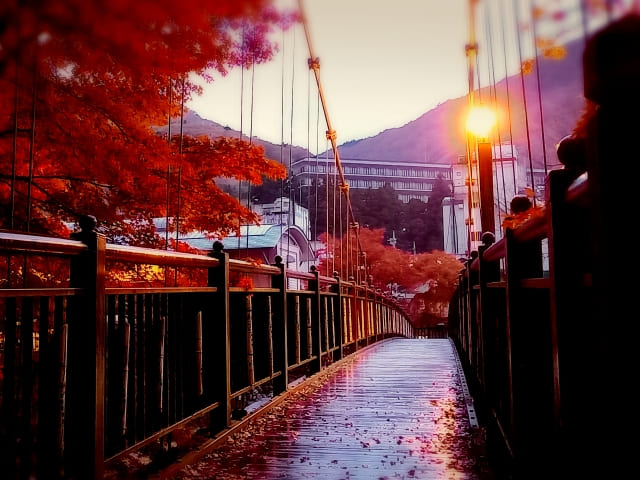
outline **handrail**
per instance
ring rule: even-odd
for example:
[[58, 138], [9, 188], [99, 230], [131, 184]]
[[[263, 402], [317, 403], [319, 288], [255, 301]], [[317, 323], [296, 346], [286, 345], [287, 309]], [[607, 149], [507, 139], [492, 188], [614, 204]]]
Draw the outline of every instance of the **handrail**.
[[[484, 260], [489, 261], [497, 261], [504, 257], [506, 253], [506, 243], [504, 237], [489, 247], [484, 251], [483, 256]], [[479, 268], [479, 260], [475, 259], [472, 263], [471, 268], [476, 272]]]
[[245, 273], [257, 273], [264, 274], [277, 275], [282, 273], [279, 267], [270, 265], [256, 264], [249, 262], [241, 260], [233, 259], [229, 259], [229, 268], [234, 271]]
[[219, 265], [219, 261], [217, 259], [203, 255], [194, 254], [149, 248], [124, 245], [110, 244], [106, 244], [106, 256], [107, 260], [117, 261], [131, 263], [149, 264], [163, 266], [205, 267], [206, 268], [215, 267]]
[[566, 194], [566, 198], [567, 202], [573, 203], [577, 205], [586, 206], [588, 201], [588, 172], [584, 172], [574, 180], [572, 184], [568, 188]]
[[547, 237], [548, 233], [547, 228], [547, 209], [543, 209], [542, 215], [536, 215], [530, 218], [516, 229], [514, 229], [514, 237], [517, 241], [525, 243], [526, 242], [541, 240]]
[[81, 241], [28, 234], [11, 232], [7, 231], [0, 231], [0, 251], [20, 253], [56, 255], [74, 255], [87, 250], [87, 247]]
[[286, 275], [290, 278], [306, 280], [315, 280], [315, 277], [316, 278], [314, 274], [309, 272], [295, 271], [288, 271]]

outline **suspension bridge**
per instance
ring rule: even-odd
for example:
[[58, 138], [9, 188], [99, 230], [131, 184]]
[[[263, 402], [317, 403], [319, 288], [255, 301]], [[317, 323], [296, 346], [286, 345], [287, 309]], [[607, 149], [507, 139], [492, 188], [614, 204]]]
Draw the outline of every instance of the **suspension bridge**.
[[[0, 466], [5, 478], [182, 478], [457, 478], [461, 479], [580, 478], [626, 478], [635, 470], [632, 456], [633, 414], [626, 402], [634, 397], [633, 380], [635, 374], [632, 282], [620, 280], [619, 216], [621, 206], [632, 205], [629, 188], [619, 188], [621, 172], [635, 174], [638, 165], [621, 163], [636, 151], [637, 118], [628, 114], [638, 104], [640, 19], [633, 11], [614, 14], [613, 2], [606, 2], [609, 18], [593, 32], [585, 20], [583, 64], [584, 95], [590, 107], [573, 134], [558, 145], [559, 167], [546, 171], [542, 203], [497, 228], [487, 210], [494, 189], [487, 191], [486, 166], [471, 167], [475, 158], [482, 163], [478, 138], [470, 138], [467, 147], [469, 199], [467, 214], [483, 228], [473, 235], [473, 222], [467, 222], [468, 245], [475, 253], [461, 266], [446, 325], [423, 330], [415, 327], [405, 307], [355, 274], [363, 257], [356, 233], [350, 267], [328, 276], [314, 267], [307, 271], [289, 270], [279, 254], [269, 264], [229, 258], [222, 242], [213, 242], [207, 254], [110, 243], [91, 214], [79, 218], [80, 229], [67, 238], [11, 228], [0, 231], [0, 253], [7, 277], [0, 290], [0, 440]], [[316, 77], [339, 180], [335, 191], [345, 201], [345, 232], [358, 229], [349, 198], [349, 187], [324, 101], [317, 62], [310, 46], [310, 67]], [[477, 45], [474, 31], [469, 41], [469, 104], [475, 103]], [[145, 277], [145, 282], [121, 281]]]

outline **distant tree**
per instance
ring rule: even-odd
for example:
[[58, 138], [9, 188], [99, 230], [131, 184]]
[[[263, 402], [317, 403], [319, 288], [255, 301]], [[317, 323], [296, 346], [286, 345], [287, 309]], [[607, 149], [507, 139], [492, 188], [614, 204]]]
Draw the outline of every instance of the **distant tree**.
[[407, 253], [400, 250], [384, 244], [384, 228], [374, 229], [360, 228], [356, 237], [354, 233], [340, 238], [336, 238], [330, 235], [323, 234], [322, 239], [326, 246], [330, 256], [319, 264], [319, 271], [324, 274], [328, 272], [337, 271], [340, 276], [346, 279], [353, 277], [357, 280], [358, 275], [356, 270], [359, 266], [366, 267], [366, 273], [360, 272], [360, 280], [365, 281], [371, 276], [376, 286], [383, 286], [389, 283], [397, 283], [406, 284], [407, 276], [403, 277], [403, 271], [406, 275], [405, 269], [409, 264], [410, 259]]
[[419, 253], [424, 252], [427, 248], [428, 230], [429, 220], [427, 217], [427, 204], [419, 199], [411, 199], [403, 208], [401, 216], [401, 228], [399, 234], [398, 248], [401, 248], [406, 251]]
[[[374, 286], [382, 288], [391, 283], [398, 284], [402, 290], [410, 291], [429, 282], [439, 287], [424, 297], [426, 301], [439, 305], [436, 309], [447, 303], [456, 285], [458, 273], [462, 267], [456, 256], [440, 251], [415, 255], [390, 246], [384, 242], [384, 229], [374, 229], [360, 228], [358, 234], [360, 253], [354, 237], [335, 238], [329, 235], [323, 235], [323, 240], [330, 255], [319, 264], [321, 274], [329, 274], [335, 270], [345, 279], [352, 275], [355, 279], [354, 269], [358, 264], [367, 268], [367, 277], [360, 275], [361, 280], [372, 278]], [[365, 256], [360, 252], [365, 252]]]
[[252, 199], [257, 202], [262, 204], [269, 203], [273, 203], [277, 198], [289, 196], [289, 183], [283, 180], [277, 180], [267, 179], [259, 185], [253, 186], [251, 191]]
[[394, 231], [398, 233], [401, 228], [400, 222], [403, 205], [396, 192], [391, 185], [387, 183], [383, 187], [376, 189], [355, 189], [351, 191], [351, 200], [355, 217], [362, 227], [372, 229], [385, 228], [385, 239], [390, 239]]
[[425, 227], [426, 232], [425, 247], [425, 251], [429, 251], [444, 250], [443, 220], [442, 205], [443, 199], [451, 195], [451, 182], [445, 179], [441, 176], [438, 176], [434, 183], [433, 189], [430, 195], [427, 205], [426, 216], [427, 224]]
[[[309, 205], [310, 213], [311, 234], [313, 239], [317, 239], [327, 232], [330, 235], [339, 237], [343, 235], [347, 217], [346, 200], [332, 178], [322, 178], [315, 181], [310, 187], [306, 187], [305, 203], [304, 206]], [[342, 215], [342, 226], [340, 223], [340, 215]]]
[[459, 273], [463, 267], [459, 260], [453, 255], [440, 251], [433, 251], [429, 253], [425, 253], [418, 255], [413, 259], [412, 268], [420, 279], [420, 285], [414, 285], [415, 291], [414, 302], [421, 302], [424, 306], [424, 310], [420, 311], [414, 319], [414, 326], [421, 327], [433, 326], [437, 323], [442, 322], [448, 315], [448, 306], [457, 286]]
[[[396, 248], [406, 252], [419, 253], [435, 250], [442, 250], [444, 245], [443, 233], [442, 200], [451, 195], [450, 182], [440, 176], [434, 183], [434, 188], [427, 203], [414, 198], [405, 204], [400, 200], [398, 194], [389, 183], [381, 188], [356, 189], [350, 190], [350, 198], [355, 218], [362, 229], [383, 229], [383, 240], [387, 245], [390, 238], [395, 234], [397, 241]], [[318, 183], [304, 189], [295, 186], [296, 191], [302, 191], [298, 198], [302, 205], [309, 208], [312, 228], [312, 235], [316, 238], [327, 231], [332, 235], [339, 237], [345, 233], [339, 230], [337, 214], [339, 216], [342, 207], [342, 221], [346, 223], [347, 215], [339, 189], [335, 188], [330, 178], [328, 189], [323, 178]]]

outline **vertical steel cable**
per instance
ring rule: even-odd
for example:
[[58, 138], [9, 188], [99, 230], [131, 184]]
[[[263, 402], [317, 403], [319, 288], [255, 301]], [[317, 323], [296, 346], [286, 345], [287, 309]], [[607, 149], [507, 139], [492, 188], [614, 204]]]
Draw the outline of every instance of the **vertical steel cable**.
[[[335, 260], [337, 254], [336, 250], [337, 240], [336, 240], [338, 235], [337, 230], [337, 220], [338, 216], [337, 211], [338, 185], [337, 187], [337, 169], [335, 168], [333, 169], [332, 190], [332, 199], [333, 203], [332, 210], [332, 241], [333, 245], [332, 249], [333, 253], [332, 264], [332, 271], [336, 271]], [[328, 148], [327, 151], [327, 167], [329, 166], [328, 159]]]
[[[498, 115], [496, 117], [496, 127], [498, 148], [500, 159], [500, 173], [496, 167], [494, 179], [494, 185], [496, 185], [498, 210], [499, 219], [502, 214], [506, 214], [508, 201], [506, 197], [506, 187], [502, 149], [501, 126]], [[493, 32], [491, 20], [492, 16], [488, 6], [485, 8], [486, 28], [488, 43], [488, 57], [487, 55], [489, 78], [489, 94], [494, 110], [497, 110], [497, 104], [498, 106], [494, 55]], [[495, 147], [495, 144], [492, 148], [492, 158]], [[498, 180], [498, 174], [500, 174], [501, 184]], [[502, 193], [503, 203], [500, 202], [501, 193]], [[503, 222], [499, 222], [500, 227]]]
[[[311, 76], [309, 71], [307, 69], [307, 147], [306, 158], [309, 171], [308, 179], [312, 183], [311, 166], [310, 167], [311, 160], [310, 156], [311, 144]], [[310, 238], [312, 233], [310, 226], [311, 198], [311, 193], [312, 185], [310, 184], [304, 186], [307, 187], [307, 201], [306, 205], [307, 211], [307, 223], [305, 226], [305, 235], [307, 231]]]
[[[522, 66], [523, 61], [522, 56], [522, 48], [520, 34], [518, 27], [520, 15], [519, 13], [518, 2], [516, 2], [514, 10], [516, 30], [516, 34], [518, 50], [520, 78], [521, 82], [521, 87], [523, 99], [524, 117], [528, 151], [531, 186], [532, 189], [535, 193], [535, 184], [532, 158], [530, 132], [528, 118], [529, 114], [528, 113], [525, 84], [523, 67]], [[536, 197], [534, 193], [533, 198], [533, 205], [536, 206]]]
[[[246, 25], [243, 20], [241, 35], [241, 69], [240, 92], [240, 122], [239, 137], [242, 141], [243, 133], [244, 102], [244, 81], [245, 59], [245, 29]], [[240, 255], [241, 243], [242, 227], [240, 219], [238, 221], [237, 248], [238, 256]], [[242, 186], [242, 181], [238, 179], [238, 202], [241, 203], [242, 194], [241, 190]]]
[[18, 119], [19, 97], [19, 66], [16, 61], [15, 69], [16, 69], [14, 93], [13, 137], [12, 142], [12, 157], [10, 197], [10, 229], [13, 230], [15, 226], [15, 198], [17, 157]]
[[[176, 218], [176, 230], [175, 251], [179, 251], [179, 238], [180, 234], [179, 229], [180, 221], [181, 199], [181, 176], [183, 156], [184, 123], [185, 88], [185, 80], [182, 76], [181, 85], [181, 107], [180, 120], [179, 143], [179, 157], [177, 185], [177, 195]], [[176, 266], [174, 270], [174, 285], [177, 286], [178, 280], [178, 267]]]
[[[289, 228], [293, 222], [295, 225], [295, 188], [292, 165], [293, 126], [294, 118], [294, 93], [295, 71], [295, 44], [296, 38], [294, 29], [293, 34], [291, 51], [292, 49], [291, 84], [290, 126], [289, 139], [289, 170], [291, 173], [291, 182], [289, 208], [287, 227]], [[287, 252], [290, 252], [291, 236], [288, 231], [287, 238]]]
[[[330, 173], [329, 175], [328, 141], [325, 145], [325, 208], [326, 212], [325, 219], [325, 232], [326, 254], [330, 253], [329, 252], [329, 236], [330, 230], [329, 199], [330, 199], [329, 195]], [[328, 256], [326, 262], [327, 268], [326, 275], [329, 276], [334, 269], [332, 262], [331, 269], [329, 269], [329, 260]], [[332, 260], [334, 250], [332, 246], [331, 254]]]
[[[168, 250], [169, 246], [169, 238], [170, 194], [170, 186], [171, 164], [169, 160], [167, 167], [166, 190], [166, 207], [165, 230], [165, 249]], [[171, 128], [172, 96], [172, 79], [169, 78], [169, 87], [168, 97], [169, 101], [168, 118], [168, 125], [167, 140], [170, 147], [171, 144]], [[167, 267], [165, 267], [165, 284], [166, 282], [166, 275]]]
[[[165, 250], [169, 250], [169, 229], [170, 207], [170, 187], [171, 165], [171, 160], [167, 163], [166, 184], [166, 194], [165, 205], [166, 209], [165, 222]], [[167, 141], [169, 146], [169, 150], [171, 150], [171, 136], [172, 102], [173, 101], [172, 92], [173, 86], [171, 77], [169, 77], [168, 92], [169, 107], [168, 110], [168, 118]], [[170, 267], [164, 266], [164, 280], [165, 286], [168, 286], [168, 268]]]
[[[252, 145], [253, 143], [253, 124], [254, 102], [255, 67], [255, 49], [252, 53], [251, 89], [250, 105], [249, 134], [249, 144]], [[251, 182], [247, 181], [247, 209], [251, 211], [252, 210], [251, 203]], [[249, 259], [249, 227], [248, 223], [246, 227], [245, 256]], [[251, 43], [255, 46], [255, 41]], [[252, 32], [252, 35], [255, 35], [255, 32]]]
[[[17, 166], [17, 152], [18, 124], [19, 92], [19, 66], [16, 60], [15, 70], [16, 69], [14, 93], [13, 132], [12, 146], [11, 163], [10, 203], [10, 228], [12, 231], [15, 227], [15, 198], [16, 178], [17, 174], [16, 170]], [[10, 255], [7, 258], [7, 271], [8, 287], [11, 288], [11, 276], [12, 268], [11, 263], [12, 259]]]
[[580, 0], [580, 5], [581, 23], [583, 31], [583, 36], [584, 44], [586, 47], [587, 40], [589, 35], [588, 20], [588, 7], [587, 2], [590, 0]]
[[343, 212], [342, 195], [338, 195], [339, 220], [338, 224], [339, 230], [339, 235], [340, 259], [340, 278], [346, 278], [345, 274], [349, 273], [345, 271], [344, 241], [343, 240], [344, 236], [343, 225]]
[[[281, 98], [281, 130], [280, 153], [280, 162], [283, 166], [285, 164], [284, 159], [284, 83], [285, 59], [284, 52], [282, 56], [281, 73], [281, 86], [280, 90]], [[279, 252], [282, 257], [283, 251], [283, 226], [282, 219], [284, 204], [283, 200], [284, 194], [284, 186], [286, 181], [284, 178], [280, 183], [280, 217], [279, 224], [280, 228], [279, 237]], [[282, 38], [283, 52], [286, 50], [286, 42], [285, 29], [282, 27]], [[288, 169], [287, 175], [288, 177], [292, 174]]]
[[[469, 0], [469, 41], [465, 47], [465, 52], [467, 59], [468, 79], [467, 105], [470, 112], [473, 107], [475, 102], [474, 98], [475, 84], [475, 74], [477, 50], [478, 46], [475, 34], [475, 3], [479, 0]], [[471, 255], [473, 224], [473, 208], [474, 206], [472, 190], [473, 180], [473, 170], [472, 166], [473, 158], [473, 148], [470, 135], [466, 132], [465, 136], [466, 142], [465, 142], [467, 166], [467, 175], [468, 219], [466, 219], [467, 227], [467, 255]]]
[[35, 142], [36, 120], [37, 90], [37, 61], [34, 59], [34, 64], [32, 90], [32, 99], [31, 122], [30, 136], [29, 153], [29, 165], [27, 191], [26, 214], [26, 231], [30, 232], [31, 216], [32, 190], [34, 163], [35, 159]]
[[[316, 137], [315, 160], [315, 171], [314, 194], [315, 203], [314, 210], [315, 211], [314, 218], [314, 228], [312, 234], [312, 238], [314, 241], [317, 240], [318, 234], [317, 230], [318, 212], [318, 197], [319, 181], [320, 179], [318, 167], [319, 168], [318, 156], [319, 152], [319, 101], [316, 95]], [[328, 209], [325, 213], [328, 214]]]
[[[542, 144], [543, 161], [545, 177], [548, 173], [547, 162], [545, 135], [544, 120], [542, 98], [540, 79], [540, 69], [539, 54], [537, 32], [536, 25], [537, 21], [534, 10], [535, 6], [535, 0], [530, 2], [531, 15], [532, 31], [534, 43], [534, 62], [536, 74], [536, 81], [538, 102], [540, 117], [541, 140]], [[535, 191], [535, 185], [534, 187], [534, 193]], [[534, 197], [535, 199], [535, 192]]]
[[[503, 49], [503, 55], [505, 75], [505, 90], [507, 106], [509, 133], [509, 143], [511, 147], [511, 154], [513, 159], [514, 165], [512, 169], [513, 183], [515, 187], [517, 180], [516, 175], [516, 168], [515, 164], [516, 160], [516, 156], [513, 143], [513, 135], [511, 111], [511, 103], [509, 85], [509, 80], [506, 43], [505, 19], [503, 15], [503, 8], [499, 8], [499, 23], [501, 26], [501, 34]], [[514, 193], [519, 194], [516, 190]]]
[[[313, 51], [307, 23], [302, 6], [302, 0], [298, 0], [300, 16], [304, 29], [310, 56], [309, 63], [310, 67], [313, 68], [318, 89], [323, 108], [325, 119], [327, 126], [327, 137], [331, 142], [334, 158], [335, 165], [341, 181], [340, 189], [345, 198], [345, 202], [347, 211], [348, 221], [350, 220], [357, 225], [350, 200], [349, 190], [349, 186], [346, 181], [341, 163], [336, 141], [336, 133], [331, 124], [320, 80], [319, 71], [319, 62]], [[358, 244], [358, 251], [361, 251], [361, 246]]]
[[183, 155], [184, 125], [185, 88], [185, 80], [183, 76], [181, 83], [181, 107], [180, 120], [179, 143], [179, 157], [178, 174], [177, 197], [176, 226], [176, 240], [175, 251], [178, 251], [180, 217], [181, 201], [181, 175]]

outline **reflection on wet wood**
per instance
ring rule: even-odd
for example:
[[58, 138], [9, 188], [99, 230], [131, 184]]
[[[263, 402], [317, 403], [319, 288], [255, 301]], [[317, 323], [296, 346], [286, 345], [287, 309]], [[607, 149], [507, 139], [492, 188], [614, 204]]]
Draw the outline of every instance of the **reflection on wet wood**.
[[465, 397], [464, 383], [452, 342], [448, 339], [393, 339], [372, 345], [341, 363], [327, 376], [323, 376], [304, 385], [266, 414], [252, 421], [247, 428], [232, 435], [223, 444], [196, 463], [170, 477], [178, 479], [300, 479], [311, 478], [334, 479], [391, 479], [395, 478], [446, 479], [491, 479], [482, 456], [482, 446], [477, 431], [471, 427]]

